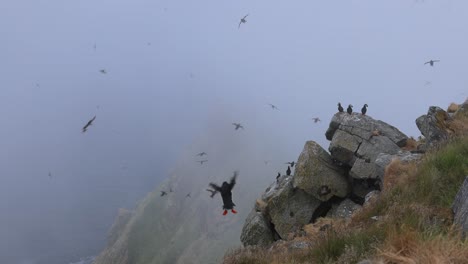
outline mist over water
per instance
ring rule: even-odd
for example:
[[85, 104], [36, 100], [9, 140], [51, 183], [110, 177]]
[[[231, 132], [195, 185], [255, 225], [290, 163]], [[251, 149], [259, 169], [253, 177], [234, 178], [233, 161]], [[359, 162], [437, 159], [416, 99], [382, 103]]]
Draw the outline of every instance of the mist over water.
[[[315, 140], [326, 149], [328, 145], [324, 134], [338, 102], [353, 105], [357, 113], [365, 102], [369, 105], [368, 115], [394, 125], [409, 136], [419, 136], [414, 120], [426, 112], [430, 104], [445, 107], [452, 101], [461, 102], [466, 98], [468, 81], [465, 71], [468, 41], [468, 2], [462, 0], [390, 1], [385, 3], [373, 1], [326, 2], [301, 0], [292, 2], [250, 1], [223, 2], [212, 0], [193, 2], [188, 1], [110, 0], [88, 1], [24, 1], [4, 2], [0, 11], [0, 32], [5, 40], [0, 43], [0, 110], [2, 114], [0, 136], [0, 263], [62, 264], [76, 262], [85, 257], [97, 255], [106, 245], [106, 235], [120, 207], [131, 208], [176, 169], [184, 165], [190, 156], [205, 150], [220, 163], [229, 162], [233, 152], [250, 149], [245, 158], [271, 162], [272, 179], [287, 161], [296, 160], [306, 140]], [[221, 168], [212, 178], [221, 181], [239, 167], [234, 164]], [[220, 140], [233, 140], [233, 149], [220, 149], [211, 145]], [[94, 115], [96, 120], [85, 134], [81, 129]], [[234, 131], [233, 122], [242, 123], [246, 130]], [[432, 67], [423, 63], [431, 59], [441, 60]], [[247, 22], [238, 27], [239, 20], [247, 14]], [[249, 175], [249, 168], [244, 168], [240, 176]], [[312, 117], [319, 117], [323, 122], [313, 123]], [[280, 110], [271, 110], [270, 103], [276, 105]]]

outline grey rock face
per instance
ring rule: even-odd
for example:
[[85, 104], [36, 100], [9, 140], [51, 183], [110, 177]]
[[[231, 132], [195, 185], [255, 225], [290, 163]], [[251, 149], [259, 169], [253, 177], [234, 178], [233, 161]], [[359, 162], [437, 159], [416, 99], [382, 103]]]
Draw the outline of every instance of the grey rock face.
[[298, 159], [293, 182], [294, 187], [303, 190], [317, 199], [323, 201], [329, 200], [332, 196], [345, 197], [350, 193], [350, 186], [344, 174], [344, 171], [335, 165], [330, 155], [319, 145], [313, 141], [307, 141], [303, 150]]
[[328, 217], [341, 218], [350, 218], [354, 211], [355, 211], [361, 208], [362, 208], [362, 206], [355, 203], [351, 200], [350, 199], [346, 199], [343, 201], [338, 205], [333, 206], [331, 210], [329, 211], [327, 215]]
[[331, 140], [329, 150], [333, 159], [352, 168], [349, 175], [355, 179], [378, 179], [377, 168], [373, 163], [381, 153], [396, 154], [400, 151], [400, 147], [405, 146], [408, 137], [396, 128], [384, 122], [376, 120], [366, 115], [355, 113], [351, 114], [353, 115], [337, 113], [333, 117], [326, 134], [327, 139]]
[[461, 227], [463, 234], [464, 238], [468, 232], [468, 176], [467, 176], [464, 181], [459, 191], [456, 196], [456, 197], [452, 206], [452, 209], [454, 213], [454, 223], [460, 227]]
[[281, 236], [282, 240], [287, 238], [288, 233], [299, 230], [302, 226], [309, 223], [315, 210], [318, 208], [321, 202], [301, 189], [294, 189], [291, 181], [289, 181], [279, 188], [267, 202], [267, 210], [276, 231]]
[[427, 115], [423, 115], [416, 119], [416, 124], [418, 128], [424, 136], [429, 143], [435, 142], [448, 139], [448, 133], [446, 129], [446, 122], [449, 118], [449, 117], [446, 111], [440, 108], [435, 106], [430, 106]]
[[374, 163], [368, 162], [366, 160], [362, 159], [357, 159], [349, 173], [353, 178], [360, 179], [373, 179], [377, 178], [376, 167]]
[[243, 227], [240, 239], [244, 246], [254, 245], [263, 246], [267, 246], [274, 242], [274, 236], [265, 217], [259, 211], [258, 213], [254, 208], [248, 216]]
[[388, 138], [399, 147], [403, 147], [406, 143], [408, 137], [396, 128], [382, 121], [373, 119], [373, 118], [367, 115], [363, 115], [356, 113], [354, 113], [351, 115], [343, 113], [338, 113], [333, 116], [328, 129], [325, 135], [328, 140], [332, 140], [334, 135], [337, 130], [341, 130], [346, 132], [349, 134], [357, 136], [363, 139], [369, 139], [374, 131], [379, 131], [381, 135]]

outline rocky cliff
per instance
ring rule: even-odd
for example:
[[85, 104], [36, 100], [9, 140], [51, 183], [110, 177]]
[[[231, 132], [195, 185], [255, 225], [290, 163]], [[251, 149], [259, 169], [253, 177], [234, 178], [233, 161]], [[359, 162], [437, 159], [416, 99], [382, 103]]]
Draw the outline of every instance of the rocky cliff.
[[[404, 163], [420, 160], [427, 149], [442, 141], [446, 140], [456, 131], [455, 127], [460, 125], [453, 117], [459, 115], [466, 115], [467, 102], [447, 112], [438, 107], [431, 106], [426, 114], [416, 119], [416, 124], [425, 138], [418, 144], [396, 128], [380, 120], [376, 120], [369, 116], [358, 113], [349, 114], [345, 112], [334, 114], [325, 135], [330, 142], [328, 152], [313, 141], [306, 142], [303, 150], [298, 157], [294, 175], [288, 176], [282, 176], [275, 182], [270, 185], [256, 202], [244, 225], [240, 239], [244, 246], [267, 246], [279, 240], [290, 240], [304, 232], [303, 227], [310, 223], [314, 223], [319, 217], [348, 218], [373, 196], [378, 196], [383, 186], [386, 167], [394, 160]], [[460, 217], [460, 222], [466, 222], [466, 215]], [[465, 205], [455, 206], [459, 211]], [[466, 196], [465, 190], [459, 197]]]

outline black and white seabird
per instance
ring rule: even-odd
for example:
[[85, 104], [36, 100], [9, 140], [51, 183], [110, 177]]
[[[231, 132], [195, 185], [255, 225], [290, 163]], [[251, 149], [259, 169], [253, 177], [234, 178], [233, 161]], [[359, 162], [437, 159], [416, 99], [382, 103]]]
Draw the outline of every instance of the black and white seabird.
[[214, 195], [216, 192], [220, 192], [223, 202], [223, 208], [224, 210], [223, 215], [226, 215], [230, 209], [233, 214], [237, 213], [237, 212], [234, 208], [235, 205], [232, 200], [232, 190], [234, 186], [236, 183], [236, 179], [238, 175], [238, 171], [235, 171], [233, 176], [229, 182], [225, 181], [223, 182], [221, 186], [218, 186], [218, 185], [214, 183], [210, 183], [209, 186], [215, 191]]
[[291, 161], [293, 162], [287, 162], [284, 164], [288, 164], [292, 167], [294, 167], [295, 163], [295, 161]]
[[189, 193], [185, 196], [186, 198], [189, 197], [191, 198], [191, 193]]
[[368, 105], [366, 104], [365, 103], [361, 110], [362, 115], [365, 115], [366, 114]]
[[82, 132], [85, 133], [87, 131], [88, 127], [92, 125], [93, 121], [97, 118], [96, 117], [95, 115], [91, 120], [88, 121], [86, 125], [82, 128]]
[[277, 184], [279, 181], [279, 177], [280, 179], [281, 175], [278, 171], [278, 173], [276, 177]]
[[103, 74], [107, 74], [107, 71], [105, 69], [101, 69], [100, 72]]
[[167, 192], [163, 191], [159, 191], [161, 192], [161, 196], [160, 194], [161, 197], [167, 195]]
[[208, 154], [206, 152], [202, 152], [200, 153], [199, 153], [195, 156], [203, 156]]
[[354, 107], [350, 104], [347, 109], [347, 113], [350, 114], [352, 114], [353, 110], [352, 107]]
[[434, 66], [435, 61], [436, 62], [440, 62], [440, 60], [431, 60], [429, 61], [424, 63], [424, 65], [427, 64], [431, 65], [429, 66]]
[[342, 106], [341, 107], [341, 103], [338, 103], [338, 111], [340, 112], [344, 112], [344, 110]]
[[291, 170], [289, 166], [288, 167], [286, 173], [287, 176], [291, 175]]

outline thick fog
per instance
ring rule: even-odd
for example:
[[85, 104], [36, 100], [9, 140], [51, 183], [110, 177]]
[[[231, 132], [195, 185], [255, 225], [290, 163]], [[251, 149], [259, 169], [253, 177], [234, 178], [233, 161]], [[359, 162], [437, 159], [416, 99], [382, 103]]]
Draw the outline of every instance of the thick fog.
[[[467, 95], [468, 2], [464, 0], [322, 1], [238, 1], [202, 0], [198, 1], [102, 0], [58, 1], [19, 0], [2, 2], [0, 13], [0, 111], [1, 115], [0, 148], [0, 263], [69, 263], [97, 253], [105, 246], [106, 233], [120, 207], [131, 208], [167, 176], [182, 153], [193, 150], [195, 154], [205, 150], [192, 148], [201, 144], [196, 140], [209, 131], [213, 116], [236, 136], [232, 122], [240, 123], [246, 128], [238, 132], [250, 142], [261, 142], [273, 152], [286, 153], [290, 160], [274, 161], [280, 164], [297, 158], [306, 140], [313, 140], [328, 148], [324, 134], [338, 102], [354, 105], [354, 111], [359, 112], [364, 103], [369, 104], [368, 115], [392, 124], [410, 136], [419, 136], [414, 120], [426, 112], [430, 105], [447, 106], [451, 101], [462, 102]], [[84, 134], [81, 129], [95, 115], [95, 120]], [[257, 154], [269, 159], [264, 147]], [[224, 119], [212, 113], [228, 113]], [[319, 117], [322, 121], [314, 124], [312, 117]], [[424, 62], [438, 60], [432, 67]], [[270, 108], [269, 103], [277, 106], [278, 110]], [[247, 14], [246, 23], [239, 22]]]

